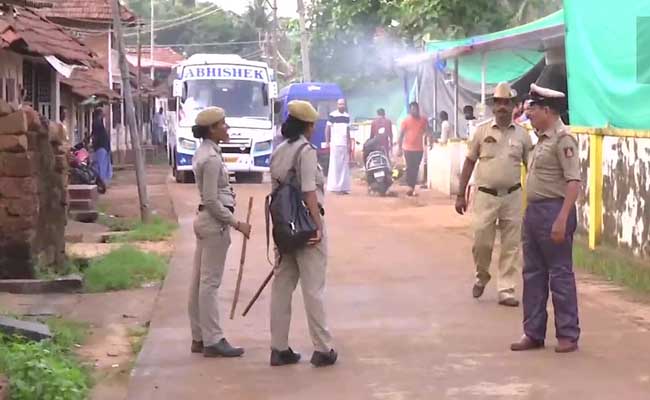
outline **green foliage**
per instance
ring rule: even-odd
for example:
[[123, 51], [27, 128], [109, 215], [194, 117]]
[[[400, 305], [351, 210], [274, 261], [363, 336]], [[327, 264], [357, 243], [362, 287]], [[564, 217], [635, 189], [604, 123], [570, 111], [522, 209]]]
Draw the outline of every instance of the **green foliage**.
[[145, 283], [161, 281], [165, 276], [167, 269], [167, 263], [164, 258], [155, 254], [146, 253], [130, 246], [124, 246], [111, 252], [105, 256], [91, 262], [85, 273], [85, 286], [87, 291], [92, 292], [100, 292], [118, 290], [122, 290], [141, 287]]
[[586, 244], [582, 242], [577, 242], [574, 246], [574, 262], [576, 266], [588, 272], [601, 277], [613, 283], [630, 288], [639, 293], [650, 293], [650, 265], [628, 256], [623, 255], [619, 251], [602, 247], [595, 250], [590, 250]]
[[113, 217], [105, 214], [100, 214], [97, 223], [105, 226], [109, 228], [113, 232], [123, 232], [132, 230], [138, 223], [138, 221], [134, 219]]
[[443, 40], [488, 33], [531, 21], [559, 9], [562, 5], [560, 0], [313, 0], [310, 12], [310, 29], [312, 33], [312, 53], [315, 77], [320, 80], [344, 82], [348, 80], [361, 82], [366, 85], [371, 84], [373, 78], [388, 78], [395, 73], [391, 61], [402, 53], [414, 51], [425, 37]]
[[170, 222], [159, 217], [155, 217], [148, 223], [137, 222], [130, 231], [123, 235], [112, 237], [111, 242], [123, 242], [146, 241], [162, 241], [170, 238], [177, 226], [177, 224]]
[[139, 326], [137, 327], [129, 328], [128, 333], [129, 338], [133, 354], [136, 355], [141, 351], [144, 341], [148, 333], [148, 328]]
[[[247, 12], [242, 16], [219, 9], [214, 12], [193, 21], [177, 25], [154, 33], [156, 44], [191, 44], [223, 42], [245, 42], [258, 41], [262, 32], [267, 31], [270, 23], [270, 15], [264, 0], [253, 0]], [[188, 5], [178, 1], [170, 0], [155, 0], [155, 20], [159, 22], [154, 27], [159, 26], [172, 25], [174, 22], [164, 23], [203, 10], [210, 6], [211, 10], [215, 10], [214, 4], [209, 2], [201, 2], [195, 5]], [[233, 53], [252, 58], [259, 58], [260, 53], [258, 43], [251, 44], [237, 44], [221, 46], [171, 46], [176, 50], [188, 56], [195, 53]], [[148, 24], [150, 20], [150, 0], [128, 0], [128, 6]], [[148, 44], [150, 40], [149, 32], [143, 32], [142, 43]], [[129, 44], [134, 45], [136, 38], [131, 36]]]
[[71, 321], [60, 318], [49, 318], [46, 322], [50, 330], [54, 337], [54, 343], [63, 348], [71, 348], [75, 345], [80, 345], [84, 343], [89, 333], [89, 324], [84, 322]]
[[12, 400], [55, 400], [62, 399], [69, 400], [86, 399], [91, 382], [88, 372], [79, 363], [76, 358], [64, 348], [51, 341], [29, 342], [16, 338], [9, 338], [5, 336], [0, 336], [0, 370], [9, 377], [10, 385], [10, 395]]

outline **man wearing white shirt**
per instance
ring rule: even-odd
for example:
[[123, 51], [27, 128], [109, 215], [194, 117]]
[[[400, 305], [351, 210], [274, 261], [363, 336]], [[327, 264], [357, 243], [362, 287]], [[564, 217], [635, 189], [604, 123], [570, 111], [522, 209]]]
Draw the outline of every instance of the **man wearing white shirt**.
[[349, 164], [350, 160], [351, 143], [350, 130], [350, 116], [347, 112], [345, 99], [339, 99], [337, 102], [337, 110], [330, 113], [326, 129], [326, 137], [327, 143], [330, 149], [330, 155], [327, 186], [327, 191], [343, 194], [349, 194], [351, 187], [350, 168]]

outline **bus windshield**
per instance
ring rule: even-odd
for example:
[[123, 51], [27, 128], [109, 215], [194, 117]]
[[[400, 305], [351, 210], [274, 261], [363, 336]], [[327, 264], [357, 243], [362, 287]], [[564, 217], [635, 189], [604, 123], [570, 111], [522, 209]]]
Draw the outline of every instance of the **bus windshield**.
[[271, 120], [271, 109], [268, 97], [268, 88], [266, 83], [241, 80], [227, 80], [205, 79], [203, 80], [189, 80], [184, 83], [186, 96], [182, 106], [185, 117], [192, 121], [201, 110], [207, 107], [216, 106], [223, 108], [228, 118], [247, 118], [267, 120]]

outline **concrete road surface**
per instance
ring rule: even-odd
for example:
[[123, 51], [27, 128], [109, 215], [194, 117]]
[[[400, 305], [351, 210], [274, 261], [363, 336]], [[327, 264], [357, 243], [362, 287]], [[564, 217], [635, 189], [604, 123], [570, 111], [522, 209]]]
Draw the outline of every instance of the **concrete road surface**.
[[[473, 274], [468, 218], [455, 215], [449, 199], [425, 194], [417, 199], [368, 197], [363, 186], [357, 186], [352, 196], [328, 196], [326, 206], [331, 248], [327, 298], [329, 322], [340, 357], [337, 366], [317, 370], [308, 363], [312, 350], [299, 291], [295, 295], [291, 347], [303, 354], [303, 362], [296, 366], [269, 368], [269, 289], [265, 292], [248, 317], [222, 320], [229, 341], [247, 348], [242, 359], [206, 359], [189, 351], [190, 337], [186, 307], [194, 244], [191, 224], [198, 201], [195, 186], [169, 183], [181, 227], [176, 240], [177, 248], [151, 323], [151, 329], [131, 377], [129, 400], [199, 399], [258, 400], [376, 399], [381, 400], [427, 399], [582, 399], [649, 400], [650, 394], [650, 312], [648, 306], [628, 301], [625, 293], [581, 275], [579, 286], [583, 336], [579, 353], [555, 355], [553, 320], [549, 320], [549, 337], [546, 350], [523, 353], [510, 353], [509, 344], [520, 337], [522, 310], [499, 307], [493, 283], [479, 302], [471, 297]], [[269, 187], [265, 185], [236, 185], [241, 219], [249, 195], [255, 197], [253, 237], [249, 245], [239, 313], [270, 269], [265, 256], [263, 201]], [[235, 232], [220, 296], [223, 317], [228, 315], [240, 257], [241, 237]]]

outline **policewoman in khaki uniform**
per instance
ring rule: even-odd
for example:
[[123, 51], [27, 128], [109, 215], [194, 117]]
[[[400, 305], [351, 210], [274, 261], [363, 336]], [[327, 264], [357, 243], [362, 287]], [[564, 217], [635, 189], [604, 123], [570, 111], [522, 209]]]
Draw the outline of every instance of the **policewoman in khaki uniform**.
[[528, 204], [523, 222], [524, 290], [523, 296], [524, 312], [524, 335], [519, 342], [512, 344], [511, 349], [515, 351], [529, 350], [543, 347], [546, 334], [549, 285], [554, 307], [556, 334], [558, 341], [555, 352], [565, 353], [577, 350], [580, 333], [575, 276], [573, 271], [572, 256], [573, 237], [577, 223], [575, 203], [580, 189], [580, 173], [577, 141], [559, 118], [565, 107], [565, 93], [533, 85], [530, 92], [531, 102], [527, 114], [539, 138], [531, 157], [526, 186]]
[[320, 116], [310, 103], [302, 101], [291, 101], [288, 105], [289, 116], [282, 127], [282, 134], [285, 140], [273, 152], [270, 168], [274, 189], [285, 180], [296, 159], [297, 179], [304, 195], [304, 200], [318, 228], [318, 234], [306, 247], [289, 254], [283, 254], [275, 270], [271, 298], [271, 349], [270, 365], [275, 366], [294, 364], [300, 361], [300, 354], [293, 352], [288, 343], [291, 318], [292, 295], [300, 279], [311, 339], [315, 350], [310, 362], [317, 367], [333, 365], [337, 359], [337, 354], [331, 345], [332, 338], [327, 325], [324, 300], [327, 264], [327, 237], [324, 222], [324, 197], [325, 179], [321, 168], [318, 163], [316, 149], [309, 143], [314, 131], [314, 124]]
[[468, 182], [475, 168], [475, 183], [478, 187], [474, 204], [472, 225], [474, 232], [473, 254], [476, 270], [476, 280], [472, 291], [475, 298], [482, 296], [485, 287], [491, 278], [489, 271], [497, 229], [500, 233], [501, 248], [497, 279], [499, 304], [506, 306], [517, 307], [519, 303], [515, 296], [515, 284], [519, 270], [522, 211], [521, 164], [525, 164], [532, 146], [530, 137], [525, 130], [513, 122], [512, 113], [516, 96], [506, 82], [497, 85], [491, 102], [494, 118], [478, 126], [469, 146], [461, 177], [460, 189], [456, 204], [456, 211], [463, 215], [467, 209], [465, 194]]
[[206, 357], [238, 357], [244, 353], [244, 349], [232, 347], [224, 337], [220, 324], [218, 305], [218, 292], [221, 282], [228, 250], [231, 243], [230, 230], [231, 226], [249, 238], [251, 228], [249, 224], [236, 220], [234, 216], [235, 194], [229, 183], [229, 175], [223, 160], [221, 150], [218, 144], [229, 140], [228, 131], [229, 127], [226, 123], [224, 110], [217, 107], [210, 107], [200, 112], [196, 118], [193, 128], [194, 137], [203, 141], [194, 155], [193, 168], [201, 200], [194, 223], [194, 230], [196, 237], [196, 248], [189, 303], [189, 313], [192, 336], [191, 352], [202, 353]]

